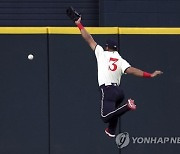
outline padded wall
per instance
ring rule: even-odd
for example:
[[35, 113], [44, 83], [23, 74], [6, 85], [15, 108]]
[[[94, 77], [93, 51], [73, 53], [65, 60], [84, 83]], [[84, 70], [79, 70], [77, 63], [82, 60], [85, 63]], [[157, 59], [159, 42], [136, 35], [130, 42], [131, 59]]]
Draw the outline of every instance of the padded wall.
[[[76, 153], [93, 153], [98, 154], [105, 153], [134, 153], [135, 150], [137, 154], [151, 153], [158, 154], [162, 152], [165, 154], [180, 152], [179, 144], [143, 144], [133, 143], [131, 138], [130, 144], [122, 150], [118, 149], [114, 140], [107, 137], [104, 132], [106, 125], [100, 119], [100, 98], [97, 80], [97, 74], [96, 59], [93, 52], [87, 44], [81, 37], [78, 29], [50, 28], [42, 28], [35, 29], [29, 28], [11, 28], [7, 29], [1, 28], [0, 42], [1, 46], [0, 77], [0, 121], [1, 125], [0, 130], [0, 153], [5, 154], [23, 153], [32, 154], [52, 154], [61, 153], [65, 154]], [[103, 46], [107, 38], [112, 38], [119, 41], [120, 54], [133, 66], [149, 72], [159, 69], [165, 73], [162, 76], [152, 79], [137, 78], [130, 75], [124, 75], [122, 79], [122, 86], [126, 95], [126, 99], [130, 97], [135, 99], [137, 106], [137, 111], [127, 113], [121, 119], [118, 133], [123, 132], [128, 132], [131, 137], [178, 137], [179, 130], [178, 117], [179, 113], [178, 110], [179, 106], [178, 102], [179, 76], [178, 72], [179, 60], [179, 29], [156, 29], [160, 33], [164, 31], [163, 35], [159, 34], [149, 34], [156, 32], [151, 29], [136, 29], [120, 28], [118, 33], [117, 28], [110, 28], [108, 31], [103, 28], [88, 28], [97, 43]], [[26, 59], [29, 54], [34, 54], [34, 60]], [[107, 34], [110, 30], [114, 30], [111, 34]], [[164, 34], [168, 32], [172, 32], [172, 34]]]

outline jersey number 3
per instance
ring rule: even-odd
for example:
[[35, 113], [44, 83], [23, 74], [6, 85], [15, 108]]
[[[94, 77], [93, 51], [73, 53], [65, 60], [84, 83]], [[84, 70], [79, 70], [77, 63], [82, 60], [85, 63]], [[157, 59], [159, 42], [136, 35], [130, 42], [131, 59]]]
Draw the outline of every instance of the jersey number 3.
[[114, 71], [117, 69], [117, 64], [115, 63], [119, 60], [116, 58], [110, 58], [109, 63], [110, 61], [109, 70]]

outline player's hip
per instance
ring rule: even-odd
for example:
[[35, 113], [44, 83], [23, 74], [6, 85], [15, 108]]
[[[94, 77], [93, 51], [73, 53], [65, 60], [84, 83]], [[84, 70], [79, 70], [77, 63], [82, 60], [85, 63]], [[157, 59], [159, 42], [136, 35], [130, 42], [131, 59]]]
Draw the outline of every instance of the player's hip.
[[117, 101], [123, 97], [124, 97], [124, 93], [122, 88], [117, 84], [114, 83], [110, 85], [104, 85], [106, 84], [101, 85], [100, 88], [101, 95], [103, 98], [103, 100], [106, 100]]

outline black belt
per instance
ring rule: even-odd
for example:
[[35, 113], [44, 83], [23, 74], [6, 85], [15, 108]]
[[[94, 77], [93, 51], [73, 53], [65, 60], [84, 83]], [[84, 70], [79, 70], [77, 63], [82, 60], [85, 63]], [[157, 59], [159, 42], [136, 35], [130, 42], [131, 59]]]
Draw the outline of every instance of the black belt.
[[113, 86], [120, 86], [116, 83], [111, 83], [109, 84], [104, 84], [100, 85], [100, 87]]

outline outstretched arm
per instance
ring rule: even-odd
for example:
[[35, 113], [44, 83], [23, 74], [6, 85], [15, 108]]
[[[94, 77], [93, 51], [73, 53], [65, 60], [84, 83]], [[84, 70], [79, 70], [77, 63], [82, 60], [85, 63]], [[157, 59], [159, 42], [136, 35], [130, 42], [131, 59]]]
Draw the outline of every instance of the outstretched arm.
[[93, 38], [87, 31], [83, 26], [81, 23], [81, 17], [76, 21], [75, 22], [75, 23], [80, 30], [81, 34], [84, 39], [85, 40], [86, 40], [89, 45], [93, 51], [94, 51], [97, 44], [94, 40]]
[[134, 75], [139, 77], [152, 78], [162, 74], [164, 72], [157, 70], [152, 73], [148, 73], [141, 70], [133, 67], [129, 67], [125, 72], [125, 73]]

